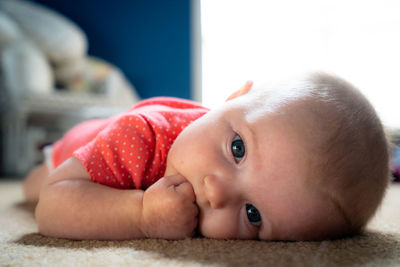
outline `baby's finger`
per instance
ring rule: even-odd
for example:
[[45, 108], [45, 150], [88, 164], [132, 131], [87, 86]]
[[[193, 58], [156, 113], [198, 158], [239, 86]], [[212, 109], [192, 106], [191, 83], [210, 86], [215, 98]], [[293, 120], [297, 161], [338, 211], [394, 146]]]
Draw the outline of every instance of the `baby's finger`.
[[175, 187], [175, 190], [179, 193], [185, 196], [185, 198], [186, 198], [192, 202], [196, 201], [195, 200], [195, 195], [194, 190], [192, 186], [189, 182], [185, 181], [186, 182], [181, 183]]
[[187, 179], [183, 176], [179, 174], [177, 174], [173, 175], [164, 177], [165, 181], [168, 185], [174, 185], [176, 186], [182, 183], [187, 182]]

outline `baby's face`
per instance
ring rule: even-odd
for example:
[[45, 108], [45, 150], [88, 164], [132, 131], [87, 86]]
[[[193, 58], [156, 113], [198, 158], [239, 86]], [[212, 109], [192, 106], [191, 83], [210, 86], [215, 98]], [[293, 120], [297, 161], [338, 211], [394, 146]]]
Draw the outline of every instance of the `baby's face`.
[[[301, 135], [301, 129], [294, 129], [287, 119], [285, 114], [274, 108], [264, 108], [265, 105], [255, 105], [252, 96], [245, 95], [227, 102], [218, 109], [211, 111], [190, 125], [178, 136], [171, 149], [168, 156], [166, 176], [178, 173], [186, 177], [193, 187], [199, 209], [199, 231], [205, 236], [214, 238], [280, 240], [294, 240], [314, 238], [330, 224], [336, 222], [331, 213], [333, 209], [332, 204], [319, 193], [308, 188], [306, 180], [312, 174], [310, 158]], [[331, 219], [321, 220], [327, 216]]]

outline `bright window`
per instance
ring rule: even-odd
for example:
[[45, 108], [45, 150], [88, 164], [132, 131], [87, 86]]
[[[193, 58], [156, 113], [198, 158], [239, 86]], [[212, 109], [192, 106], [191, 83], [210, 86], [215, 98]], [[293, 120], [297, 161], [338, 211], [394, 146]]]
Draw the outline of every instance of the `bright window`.
[[258, 84], [302, 70], [321, 69], [334, 72], [360, 88], [373, 104], [386, 125], [400, 128], [400, 0], [282, 0], [278, 1], [268, 0], [201, 0], [202, 53], [202, 102], [211, 108], [225, 100], [228, 95], [249, 79]]

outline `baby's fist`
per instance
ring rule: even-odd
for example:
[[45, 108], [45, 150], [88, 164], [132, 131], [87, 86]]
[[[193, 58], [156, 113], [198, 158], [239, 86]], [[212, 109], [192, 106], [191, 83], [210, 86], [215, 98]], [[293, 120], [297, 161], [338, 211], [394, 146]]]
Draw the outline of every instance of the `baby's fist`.
[[192, 186], [183, 176], [178, 174], [162, 178], [146, 190], [143, 197], [143, 208], [142, 213], [141, 228], [147, 237], [173, 239], [180, 239], [192, 236], [196, 228], [197, 224], [198, 207], [195, 203], [195, 195]]

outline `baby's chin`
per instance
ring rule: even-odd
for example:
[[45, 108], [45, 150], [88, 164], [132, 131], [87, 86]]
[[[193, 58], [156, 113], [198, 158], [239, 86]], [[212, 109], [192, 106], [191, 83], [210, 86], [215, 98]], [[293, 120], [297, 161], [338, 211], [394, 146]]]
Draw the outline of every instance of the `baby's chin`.
[[207, 225], [207, 223], [204, 216], [204, 213], [202, 213], [200, 208], [199, 207], [198, 222], [196, 231], [196, 235], [200, 237], [204, 237], [214, 239], [232, 239], [232, 237], [230, 238], [226, 236], [221, 236], [220, 233], [216, 232], [214, 228], [210, 228], [210, 225]]

